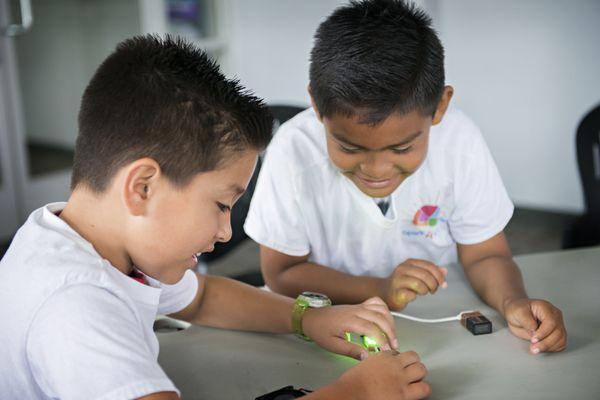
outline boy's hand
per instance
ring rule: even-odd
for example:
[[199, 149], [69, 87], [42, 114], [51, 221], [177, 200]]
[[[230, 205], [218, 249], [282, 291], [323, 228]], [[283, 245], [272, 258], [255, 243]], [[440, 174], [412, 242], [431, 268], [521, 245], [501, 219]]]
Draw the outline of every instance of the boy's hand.
[[302, 322], [303, 332], [316, 343], [327, 350], [361, 360], [368, 357], [368, 351], [361, 346], [347, 341], [346, 332], [354, 333], [367, 336], [375, 340], [382, 350], [396, 349], [398, 345], [396, 335], [394, 320], [386, 304], [379, 298], [371, 298], [359, 305], [343, 305], [309, 309], [305, 312]]
[[447, 288], [446, 277], [448, 272], [446, 268], [439, 267], [434, 264], [424, 260], [414, 259], [410, 259], [397, 266], [391, 275], [387, 278], [383, 280], [380, 289], [381, 296], [392, 310], [401, 310], [405, 308], [407, 304], [416, 299], [417, 295], [425, 295], [429, 293], [433, 294], [437, 291], [438, 287]]
[[563, 319], [562, 312], [550, 303], [544, 300], [534, 299], [523, 298], [507, 301], [504, 306], [504, 315], [510, 330], [516, 336], [531, 342], [529, 349], [531, 353], [536, 354], [542, 352], [558, 352], [566, 349], [567, 339], [567, 334]]
[[378, 400], [382, 399], [391, 400], [415, 400], [425, 398], [431, 394], [431, 387], [423, 381], [427, 373], [425, 366], [421, 363], [418, 355], [414, 352], [399, 353], [394, 351], [375, 354], [343, 374], [337, 382], [344, 392], [352, 394], [346, 398], [366, 400]]

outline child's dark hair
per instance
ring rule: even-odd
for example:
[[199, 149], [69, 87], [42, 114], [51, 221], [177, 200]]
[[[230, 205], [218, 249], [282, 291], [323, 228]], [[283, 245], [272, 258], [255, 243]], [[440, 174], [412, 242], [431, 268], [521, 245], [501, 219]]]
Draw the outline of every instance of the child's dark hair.
[[84, 185], [96, 192], [103, 192], [119, 168], [139, 158], [150, 157], [158, 163], [166, 177], [177, 186], [183, 187], [198, 173], [217, 169], [238, 153], [248, 149], [263, 150], [271, 139], [272, 117], [263, 101], [247, 91], [235, 80], [226, 79], [217, 66], [205, 53], [179, 38], [148, 35], [131, 38], [120, 43], [115, 50], [99, 67], [84, 92], [79, 113], [79, 133], [76, 145], [71, 187]]
[[431, 20], [426, 14], [411, 3], [400, 0], [356, 0], [335, 10], [319, 27], [315, 35], [315, 43], [311, 53], [310, 74], [310, 90], [319, 112], [324, 118], [337, 114], [348, 116], [358, 115], [363, 123], [379, 124], [393, 112], [405, 113], [418, 110], [425, 114], [433, 114], [441, 97], [444, 87], [444, 52], [440, 41], [431, 25]]

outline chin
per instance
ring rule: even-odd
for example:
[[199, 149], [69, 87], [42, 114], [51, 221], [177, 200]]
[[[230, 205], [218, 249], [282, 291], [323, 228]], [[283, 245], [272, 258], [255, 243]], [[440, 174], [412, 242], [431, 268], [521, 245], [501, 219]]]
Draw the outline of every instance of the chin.
[[393, 193], [396, 187], [392, 189], [376, 189], [378, 190], [363, 188], [359, 187], [360, 190], [365, 194], [370, 197], [375, 198], [383, 198], [387, 197]]
[[359, 190], [365, 194], [370, 197], [377, 198], [383, 198], [387, 197], [393, 193], [399, 186], [403, 180], [393, 182], [388, 186], [381, 188], [371, 188], [364, 185], [357, 179], [352, 179], [353, 183], [356, 185]]

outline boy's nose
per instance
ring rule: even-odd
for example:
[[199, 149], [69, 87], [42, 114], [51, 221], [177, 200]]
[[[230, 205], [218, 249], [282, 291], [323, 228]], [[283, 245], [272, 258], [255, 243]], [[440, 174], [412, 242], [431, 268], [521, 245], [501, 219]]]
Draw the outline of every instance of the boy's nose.
[[232, 230], [229, 216], [227, 216], [226, 221], [224, 221], [220, 224], [220, 228], [217, 234], [217, 240], [220, 242], [227, 242], [231, 239], [232, 235]]
[[381, 154], [368, 154], [364, 162], [360, 164], [360, 168], [361, 172], [371, 178], [377, 179], [382, 178], [389, 178], [390, 171], [393, 167], [393, 163], [387, 161], [385, 155]]

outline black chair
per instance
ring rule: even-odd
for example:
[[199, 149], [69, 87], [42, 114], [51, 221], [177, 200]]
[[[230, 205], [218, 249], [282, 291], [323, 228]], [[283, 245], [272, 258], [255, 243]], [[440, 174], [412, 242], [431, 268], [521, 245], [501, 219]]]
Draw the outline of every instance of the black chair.
[[576, 141], [578, 164], [584, 195], [585, 213], [576, 219], [572, 226], [566, 230], [563, 239], [563, 248], [573, 248], [600, 245], [600, 105], [598, 105], [584, 117], [578, 127]]
[[[213, 252], [200, 255], [200, 261], [209, 264], [227, 254], [248, 238], [244, 231], [243, 227], [249, 208], [251, 200], [256, 184], [261, 164], [261, 159], [259, 158], [256, 168], [246, 191], [233, 208], [231, 214], [232, 237], [230, 241], [225, 243], [216, 243]], [[280, 127], [279, 126], [306, 108], [284, 105], [270, 105], [269, 109], [273, 115], [274, 123], [273, 133]], [[255, 286], [263, 286], [264, 282], [261, 272], [257, 271], [233, 277], [233, 278]]]

